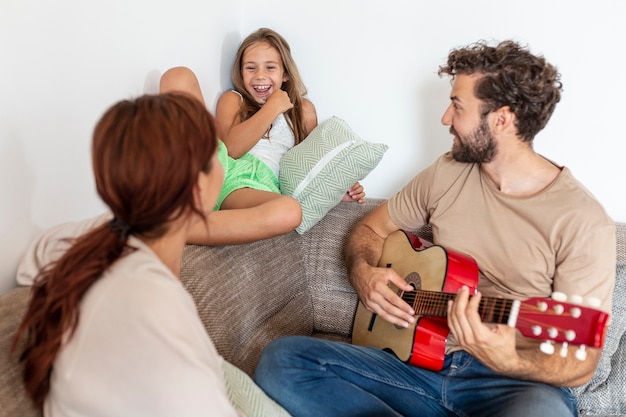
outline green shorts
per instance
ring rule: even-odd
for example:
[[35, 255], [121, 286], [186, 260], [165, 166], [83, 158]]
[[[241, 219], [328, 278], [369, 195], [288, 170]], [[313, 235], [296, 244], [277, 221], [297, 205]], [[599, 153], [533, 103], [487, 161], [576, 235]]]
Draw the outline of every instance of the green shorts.
[[228, 156], [228, 152], [224, 143], [220, 140], [218, 145], [218, 158], [224, 169], [224, 182], [215, 207], [214, 211], [219, 210], [225, 198], [235, 190], [243, 188], [249, 188], [276, 193], [280, 194], [279, 184], [275, 174], [266, 164], [252, 155], [247, 153], [237, 159]]

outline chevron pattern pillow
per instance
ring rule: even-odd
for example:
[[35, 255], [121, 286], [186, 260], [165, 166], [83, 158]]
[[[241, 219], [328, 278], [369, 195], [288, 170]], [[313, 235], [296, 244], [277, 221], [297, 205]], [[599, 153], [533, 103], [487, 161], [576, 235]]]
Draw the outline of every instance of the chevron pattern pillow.
[[290, 417], [289, 413], [264, 393], [247, 374], [235, 366], [224, 360], [222, 365], [228, 397], [230, 401], [240, 414], [247, 417]]
[[303, 142], [289, 150], [283, 157], [280, 164], [279, 181], [282, 194], [294, 197], [302, 205], [303, 217], [302, 222], [296, 230], [301, 235], [318, 222], [331, 209], [340, 202], [344, 195], [354, 183], [363, 179], [380, 161], [388, 148], [387, 144], [367, 142], [358, 137], [343, 119], [333, 116], [316, 127]]

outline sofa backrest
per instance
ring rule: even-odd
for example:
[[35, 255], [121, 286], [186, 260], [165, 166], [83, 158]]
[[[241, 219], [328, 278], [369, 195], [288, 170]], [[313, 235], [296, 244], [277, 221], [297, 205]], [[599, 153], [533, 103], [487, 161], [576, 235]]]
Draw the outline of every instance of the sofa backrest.
[[335, 334], [346, 337], [350, 335], [358, 299], [355, 291], [349, 282], [345, 263], [344, 254], [350, 232], [355, 224], [384, 200], [374, 199], [369, 199], [363, 204], [347, 203], [340, 203], [329, 212], [322, 221], [318, 223], [302, 235], [300, 245], [305, 266], [308, 285], [312, 296], [314, 319], [314, 333], [324, 333], [329, 337]]
[[[358, 298], [356, 292], [349, 282], [345, 260], [345, 251], [350, 233], [357, 222], [386, 200], [380, 199], [367, 199], [364, 204], [340, 203], [327, 214], [324, 219], [302, 235], [301, 244], [309, 288], [312, 294], [314, 317], [314, 332], [332, 339], [349, 340], [352, 330], [353, 321], [358, 302]], [[427, 226], [413, 233], [419, 236], [432, 241], [431, 227]]]
[[295, 334], [312, 335], [313, 311], [310, 292], [307, 285], [299, 242], [299, 235], [294, 233], [244, 245], [213, 247], [188, 245], [185, 250], [181, 272], [181, 280], [196, 302], [199, 314], [218, 351], [225, 359], [252, 376], [264, 345], [281, 336]]
[[626, 223], [616, 223], [616, 252], [617, 264], [626, 264]]

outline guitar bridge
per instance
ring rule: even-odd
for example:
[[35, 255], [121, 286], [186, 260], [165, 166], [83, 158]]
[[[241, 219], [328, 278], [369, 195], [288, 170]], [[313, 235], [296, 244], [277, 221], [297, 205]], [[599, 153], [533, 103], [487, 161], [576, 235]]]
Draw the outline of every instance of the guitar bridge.
[[373, 331], [375, 323], [377, 316], [377, 314], [372, 314], [368, 327], [368, 331], [371, 332]]

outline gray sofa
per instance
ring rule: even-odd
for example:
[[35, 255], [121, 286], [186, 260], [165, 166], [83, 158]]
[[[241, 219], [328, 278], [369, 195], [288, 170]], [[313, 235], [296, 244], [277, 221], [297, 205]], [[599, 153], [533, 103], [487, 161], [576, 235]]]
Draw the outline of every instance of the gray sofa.
[[[382, 201], [369, 199], [366, 204], [340, 203], [323, 220], [302, 236], [294, 233], [246, 245], [223, 247], [188, 246], [185, 251], [182, 279], [197, 303], [200, 316], [221, 355], [247, 373], [252, 374], [264, 346], [273, 339], [287, 334], [305, 334], [338, 340], [349, 341], [357, 297], [347, 280], [343, 255], [347, 236], [354, 223]], [[626, 223], [617, 223], [617, 282], [614, 298], [614, 317], [608, 332], [602, 362], [593, 379], [587, 385], [575, 389], [582, 415], [607, 416], [626, 415]], [[40, 415], [30, 404], [23, 391], [20, 376], [21, 369], [15, 357], [9, 357], [10, 341], [27, 302], [28, 288], [18, 288], [0, 295], [0, 417], [9, 416], [27, 417]]]

